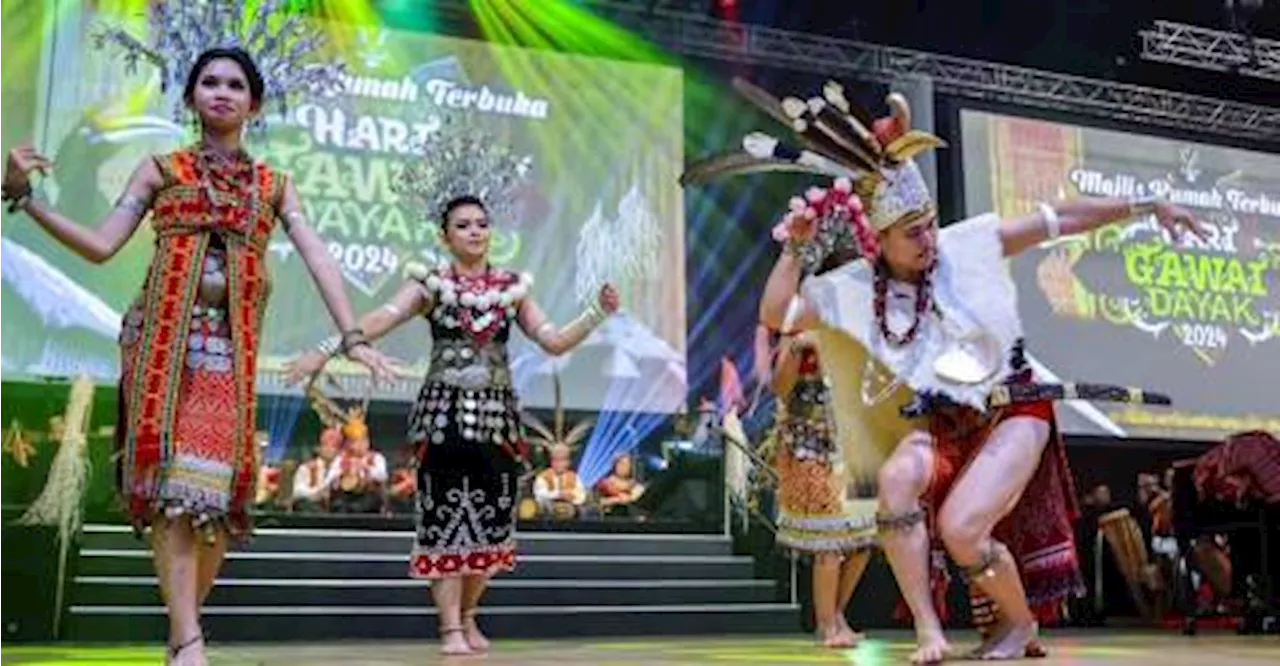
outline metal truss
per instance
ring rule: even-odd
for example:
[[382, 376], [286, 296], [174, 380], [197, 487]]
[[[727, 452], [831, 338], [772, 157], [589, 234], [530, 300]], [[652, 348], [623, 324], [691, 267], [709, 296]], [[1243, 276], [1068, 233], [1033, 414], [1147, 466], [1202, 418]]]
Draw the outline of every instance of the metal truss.
[[1231, 72], [1280, 82], [1280, 41], [1252, 38], [1242, 34], [1165, 21], [1155, 21], [1153, 29], [1140, 31], [1142, 42], [1142, 59], [1223, 72]]
[[[694, 57], [755, 64], [891, 83], [905, 77], [929, 77], [938, 91], [963, 97], [1084, 114], [1106, 118], [1272, 143], [1280, 142], [1280, 108], [1241, 103], [1147, 87], [844, 39], [719, 20], [704, 10], [693, 9], [687, 0], [584, 0], [596, 13], [673, 52]], [[469, 11], [466, 0], [444, 0], [436, 5], [453, 5], [460, 13]]]

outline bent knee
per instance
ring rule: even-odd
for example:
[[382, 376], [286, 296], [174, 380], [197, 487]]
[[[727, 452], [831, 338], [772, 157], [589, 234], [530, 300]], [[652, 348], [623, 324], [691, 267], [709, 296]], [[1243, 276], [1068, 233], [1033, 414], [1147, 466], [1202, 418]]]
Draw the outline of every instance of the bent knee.
[[878, 472], [877, 481], [881, 492], [896, 496], [906, 493], [917, 496], [923, 491], [930, 475], [928, 449], [932, 442], [927, 434], [915, 432], [903, 439], [896, 451]]
[[918, 469], [918, 464], [908, 458], [895, 456], [881, 467], [877, 475], [877, 479], [879, 490], [882, 495], [898, 496], [906, 493], [917, 492], [923, 484], [922, 475]]
[[944, 511], [939, 517], [937, 525], [938, 535], [954, 560], [967, 562], [973, 559], [979, 552], [982, 544], [988, 536], [984, 521], [975, 518], [950, 514]]

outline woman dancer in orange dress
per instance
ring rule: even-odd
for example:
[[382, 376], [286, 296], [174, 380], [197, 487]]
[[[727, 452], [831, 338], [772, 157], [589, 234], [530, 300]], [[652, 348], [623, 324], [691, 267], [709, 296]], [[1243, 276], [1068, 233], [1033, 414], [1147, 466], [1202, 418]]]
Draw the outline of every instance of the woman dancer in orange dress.
[[[762, 359], [774, 356], [769, 380], [778, 403], [772, 450], [778, 481], [777, 544], [812, 559], [812, 600], [818, 643], [826, 648], [853, 647], [862, 637], [849, 626], [845, 613], [861, 578], [876, 540], [875, 504], [871, 501], [858, 502], [856, 489], [849, 488], [833, 417], [830, 390], [826, 383], [815, 338], [807, 333], [779, 337], [776, 355], [770, 355], [767, 339], [757, 340], [757, 355]], [[785, 220], [774, 229], [774, 238], [784, 243], [784, 254], [796, 250], [795, 240], [788, 236], [787, 221], [811, 209], [815, 215], [835, 212], [827, 209], [837, 204], [835, 197], [811, 201], [796, 196]], [[820, 274], [851, 259], [855, 248], [836, 248], [825, 258], [814, 256], [805, 269], [806, 274]]]
[[21, 209], [64, 245], [91, 262], [102, 263], [117, 255], [150, 211], [157, 246], [139, 297], [125, 315], [120, 341], [122, 356], [118, 442], [121, 452], [120, 487], [136, 530], [149, 530], [161, 592], [169, 611], [169, 662], [200, 665], [205, 661], [200, 609], [214, 583], [230, 540], [247, 538], [252, 525], [245, 506], [252, 501], [258, 462], [254, 438], [256, 360], [269, 284], [265, 248], [274, 229], [281, 223], [311, 272], [340, 331], [344, 353], [381, 375], [390, 371], [386, 358], [372, 349], [356, 326], [340, 273], [317, 234], [305, 222], [296, 191], [287, 176], [250, 157], [241, 144], [245, 126], [261, 109], [266, 85], [251, 55], [237, 48], [214, 48], [198, 54], [187, 74], [182, 98], [199, 120], [202, 135], [197, 145], [141, 160], [112, 213], [96, 228], [80, 225], [34, 196], [28, 175], [31, 170], [48, 171], [54, 165], [26, 144], [9, 152], [2, 190], [11, 210]]

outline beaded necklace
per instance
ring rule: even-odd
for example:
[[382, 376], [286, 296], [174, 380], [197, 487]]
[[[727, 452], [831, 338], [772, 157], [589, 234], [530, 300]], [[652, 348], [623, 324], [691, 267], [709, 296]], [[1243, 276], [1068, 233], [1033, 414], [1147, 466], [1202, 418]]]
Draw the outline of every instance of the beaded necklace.
[[889, 272], [887, 267], [883, 261], [877, 261], [875, 265], [874, 288], [874, 312], [880, 332], [886, 341], [894, 347], [901, 347], [914, 342], [918, 335], [927, 312], [934, 307], [931, 284], [936, 261], [931, 263], [926, 269], [918, 286], [914, 306], [914, 319], [909, 328], [903, 333], [892, 331], [889, 327], [887, 319], [887, 299]]
[[199, 183], [209, 204], [207, 215], [210, 223], [217, 226], [246, 227], [251, 224], [259, 209], [259, 189], [256, 182], [255, 162], [243, 149], [231, 156], [221, 155], [206, 144], [197, 146], [195, 166]]
[[500, 329], [507, 317], [513, 317], [516, 312], [516, 306], [527, 294], [532, 280], [527, 274], [515, 277], [503, 272], [495, 273], [487, 264], [483, 275], [472, 277], [459, 274], [454, 266], [448, 265], [426, 278], [425, 285], [445, 310], [435, 317], [438, 322], [448, 328], [460, 328], [480, 345], [487, 344]]

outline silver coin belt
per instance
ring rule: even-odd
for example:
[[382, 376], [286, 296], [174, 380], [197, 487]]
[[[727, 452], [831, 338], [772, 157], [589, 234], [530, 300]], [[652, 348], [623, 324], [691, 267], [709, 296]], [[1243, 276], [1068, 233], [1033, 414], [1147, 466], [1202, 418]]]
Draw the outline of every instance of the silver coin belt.
[[186, 366], [191, 369], [203, 369], [213, 372], [230, 372], [232, 368], [232, 356], [231, 333], [225, 306], [227, 295], [227, 280], [224, 254], [211, 252], [204, 259], [204, 263], [197, 303], [193, 305], [187, 340]]
[[492, 388], [511, 389], [513, 385], [505, 348], [499, 345], [486, 345], [476, 350], [469, 341], [438, 340], [433, 346], [430, 367], [426, 377], [426, 382], [445, 384], [468, 390], [479, 390]]

